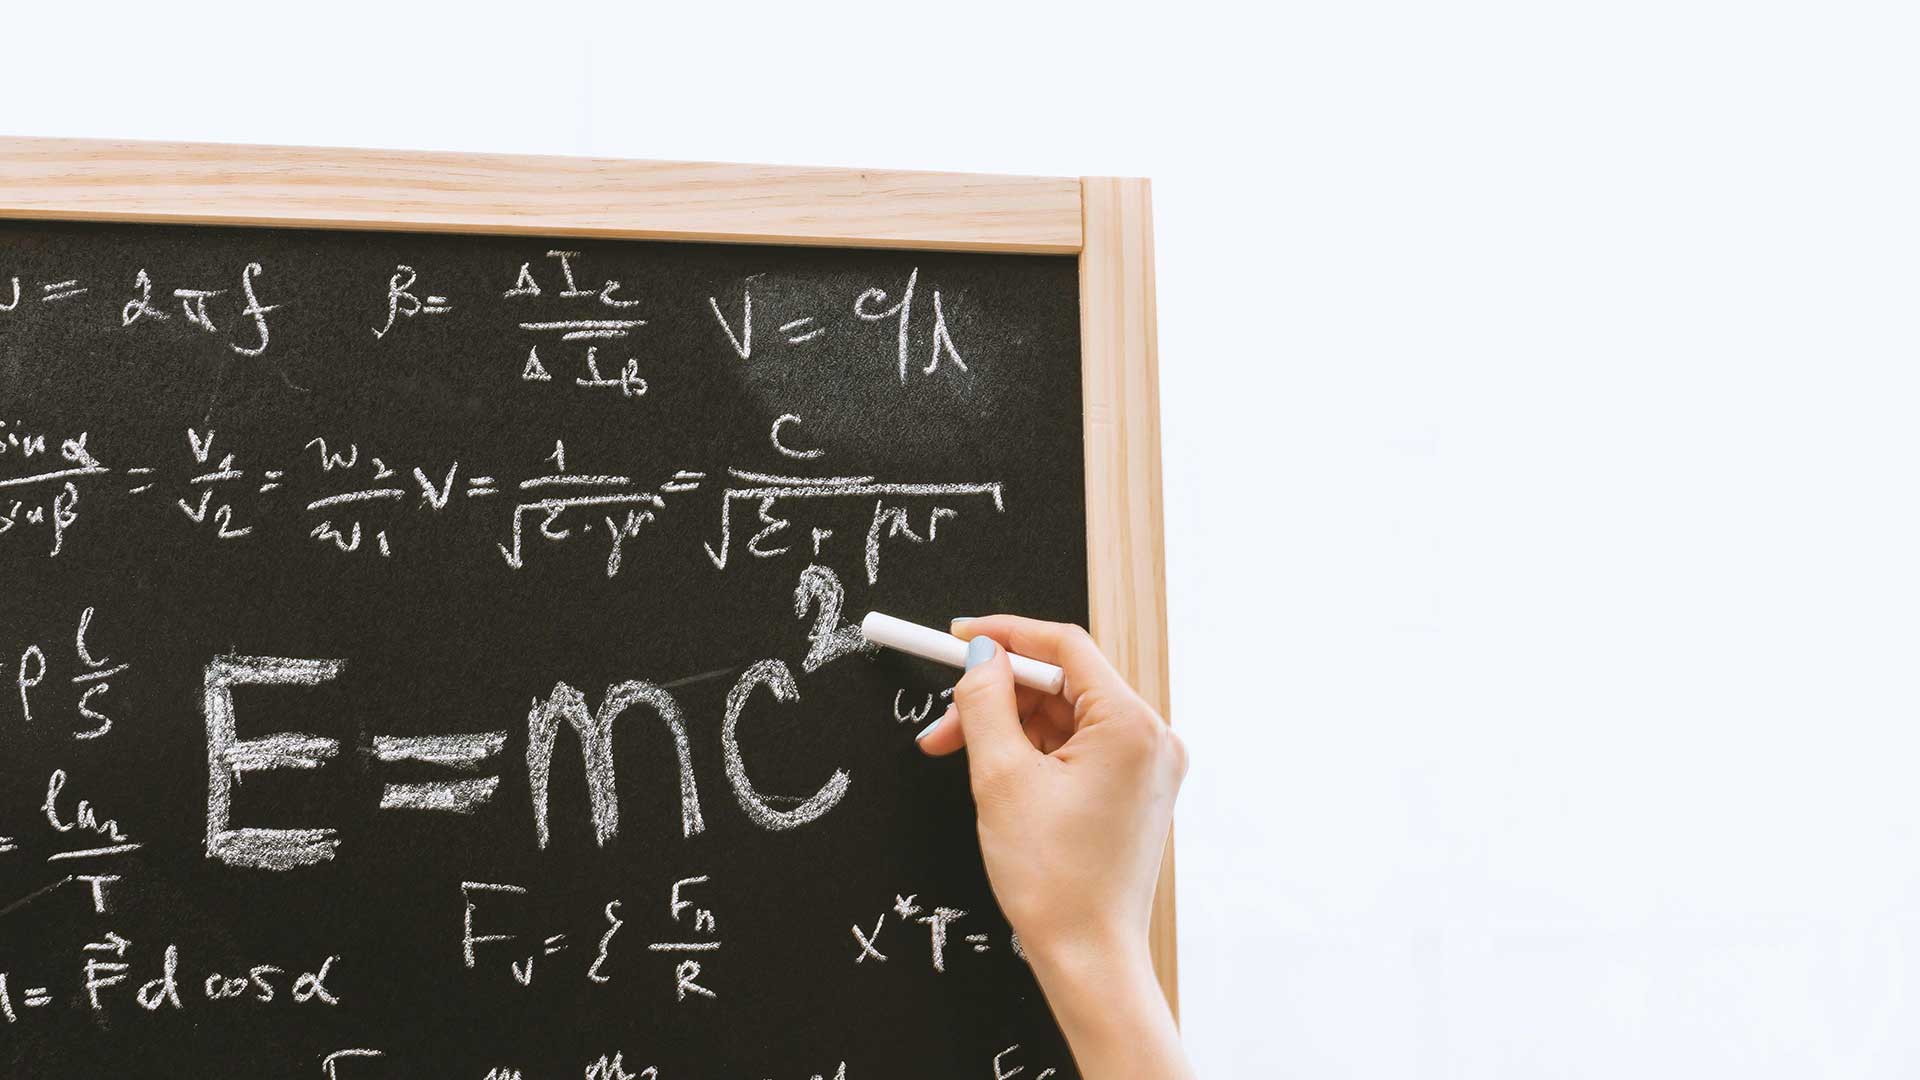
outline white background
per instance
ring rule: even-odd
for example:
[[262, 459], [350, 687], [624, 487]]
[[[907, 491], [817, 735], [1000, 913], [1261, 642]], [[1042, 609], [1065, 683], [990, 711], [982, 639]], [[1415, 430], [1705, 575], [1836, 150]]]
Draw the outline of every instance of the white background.
[[1919, 27], [1909, 3], [1311, 3], [1274, 7], [1260, 20], [1197, 2], [1057, 8], [1029, 2], [961, 4], [626, 5], [18, 5], [0, 14], [0, 129], [14, 133], [459, 149], [1153, 177], [1156, 183], [1175, 715], [1195, 760], [1180, 816], [1181, 938], [1187, 1037], [1206, 1077], [1910, 1077], [1920, 1070], [1920, 736], [1920, 379]]

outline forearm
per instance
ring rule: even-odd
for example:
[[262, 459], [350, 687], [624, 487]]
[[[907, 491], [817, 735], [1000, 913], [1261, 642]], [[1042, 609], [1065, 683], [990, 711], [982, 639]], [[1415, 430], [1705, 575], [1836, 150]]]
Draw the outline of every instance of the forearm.
[[1162, 994], [1144, 947], [1085, 945], [1039, 951], [1034, 957], [1034, 969], [1052, 1010], [1067, 1039], [1084, 1080], [1190, 1080], [1195, 1075], [1183, 1049], [1170, 1009]]

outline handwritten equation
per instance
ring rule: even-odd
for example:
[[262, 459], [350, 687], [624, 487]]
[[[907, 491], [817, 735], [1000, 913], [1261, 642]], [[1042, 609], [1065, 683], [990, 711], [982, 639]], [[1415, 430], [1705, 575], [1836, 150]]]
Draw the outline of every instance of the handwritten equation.
[[[866, 528], [841, 544], [855, 544], [869, 584], [879, 581], [883, 549], [893, 543], [932, 544], [964, 514], [1006, 512], [1002, 482], [892, 481], [869, 475], [827, 476], [781, 475], [730, 467], [714, 471], [663, 464], [641, 475], [580, 469], [560, 439], [538, 467], [507, 477], [454, 460], [428, 465], [389, 460], [371, 445], [312, 436], [292, 459], [254, 465], [242, 450], [229, 450], [214, 430], [186, 429], [173, 461], [115, 465], [88, 432], [49, 435], [17, 423], [0, 428], [13, 441], [0, 457], [0, 544], [33, 544], [32, 553], [57, 559], [97, 503], [113, 514], [153, 510], [136, 528], [193, 530], [213, 543], [253, 540], [262, 521], [288, 522], [309, 541], [342, 556], [394, 558], [410, 528], [469, 528], [458, 506], [484, 504], [495, 524], [490, 543], [476, 539], [475, 549], [493, 552], [509, 570], [524, 570], [533, 548], [592, 542], [610, 579], [629, 563], [628, 550], [679, 517], [686, 527], [718, 519], [700, 548], [716, 570], [725, 570], [740, 550], [753, 559], [776, 559], [794, 552], [821, 559], [837, 535], [833, 527], [807, 518], [813, 507], [858, 505]], [[712, 493], [706, 511], [690, 506], [701, 491]], [[97, 488], [125, 498], [92, 494]], [[777, 445], [781, 423], [770, 434]]]
[[[414, 319], [433, 321], [466, 310], [506, 310], [515, 317], [519, 342], [509, 346], [520, 359], [501, 366], [526, 383], [556, 383], [555, 371], [578, 372], [563, 383], [635, 400], [647, 395], [650, 383], [640, 374], [647, 327], [661, 318], [662, 298], [630, 294], [616, 278], [588, 273], [586, 256], [579, 250], [548, 249], [541, 258], [523, 261], [505, 289], [458, 297], [450, 286], [433, 287], [434, 270], [402, 262], [391, 267], [383, 282], [334, 282], [325, 296], [275, 295], [273, 303], [263, 298], [270, 272], [262, 261], [247, 260], [222, 287], [161, 281], [143, 265], [118, 282], [65, 278], [25, 282], [17, 273], [0, 277], [0, 330], [11, 320], [86, 319], [114, 327], [136, 343], [170, 342], [198, 336], [222, 342], [237, 357], [259, 358], [274, 345], [275, 313], [302, 305], [352, 303], [357, 292], [371, 317], [367, 331], [376, 345], [404, 339]], [[671, 314], [710, 316], [713, 341], [744, 362], [761, 358], [776, 350], [805, 348], [821, 340], [836, 321], [871, 326], [892, 355], [891, 371], [903, 385], [913, 376], [931, 376], [945, 367], [969, 371], [948, 314], [941, 287], [922, 284], [920, 267], [912, 267], [901, 280], [861, 287], [825, 307], [749, 277], [735, 293], [707, 295], [702, 311]]]

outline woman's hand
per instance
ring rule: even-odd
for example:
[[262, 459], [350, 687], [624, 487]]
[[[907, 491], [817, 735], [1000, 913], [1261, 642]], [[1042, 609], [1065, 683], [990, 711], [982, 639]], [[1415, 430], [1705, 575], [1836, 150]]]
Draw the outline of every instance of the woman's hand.
[[[967, 672], [955, 688], [954, 705], [920, 735], [920, 747], [932, 756], [966, 748], [985, 864], [996, 897], [1018, 936], [1087, 1078], [1190, 1076], [1169, 1011], [1154, 979], [1146, 942], [1152, 902], [1177, 792], [1187, 768], [1185, 750], [1165, 720], [1121, 678], [1083, 629], [1004, 615], [955, 621], [952, 633], [970, 640]], [[1014, 685], [1007, 650], [1064, 668], [1065, 690], [1057, 696]]]

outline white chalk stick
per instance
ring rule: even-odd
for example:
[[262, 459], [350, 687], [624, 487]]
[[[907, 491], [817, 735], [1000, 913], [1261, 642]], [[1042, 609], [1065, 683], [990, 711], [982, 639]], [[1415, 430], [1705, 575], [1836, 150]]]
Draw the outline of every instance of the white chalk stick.
[[[868, 641], [956, 668], [965, 668], [968, 643], [954, 635], [878, 612], [869, 612], [862, 621], [861, 632]], [[1064, 686], [1064, 671], [1058, 666], [1015, 654], [1008, 653], [1015, 683], [1053, 694], [1061, 693]]]

